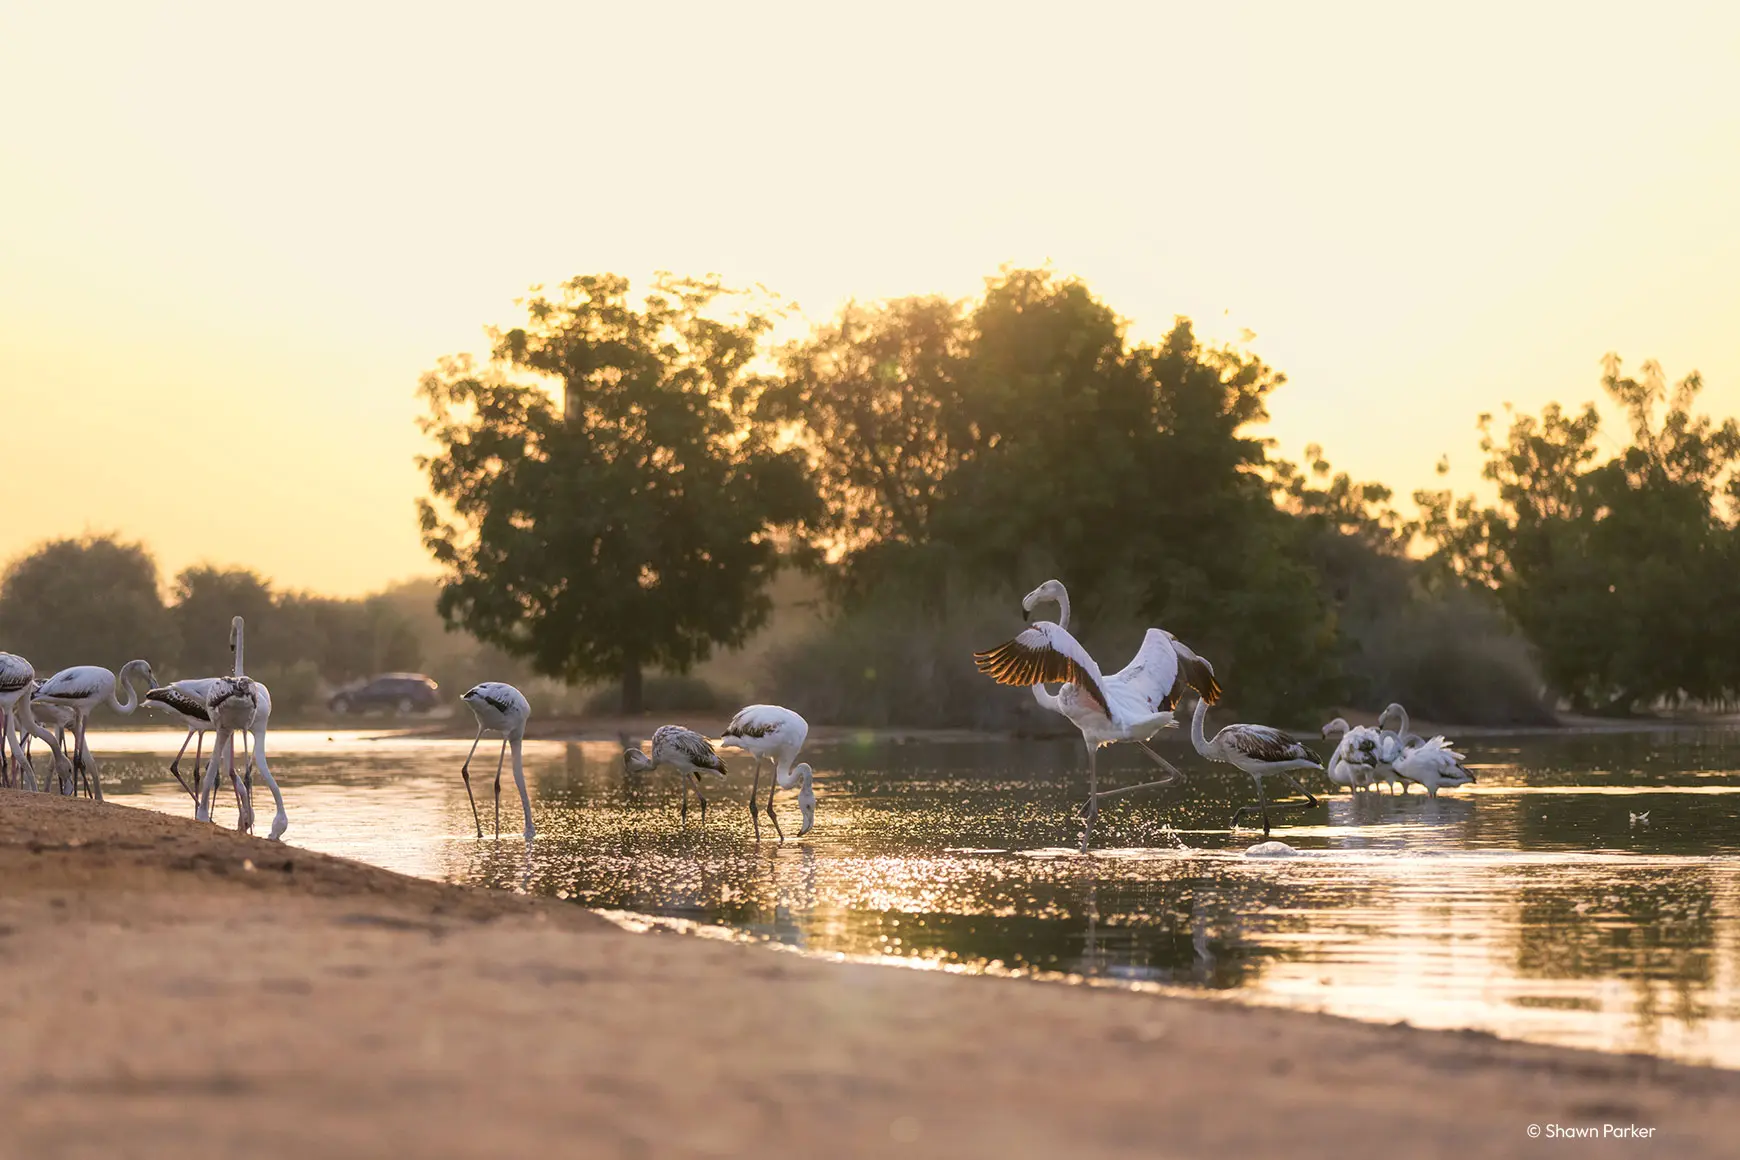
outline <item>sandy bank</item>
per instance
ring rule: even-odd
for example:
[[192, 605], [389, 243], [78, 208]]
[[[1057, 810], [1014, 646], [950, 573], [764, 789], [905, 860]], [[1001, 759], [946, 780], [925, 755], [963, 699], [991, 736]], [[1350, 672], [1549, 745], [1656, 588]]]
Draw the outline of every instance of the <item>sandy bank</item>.
[[[0, 1154], [8, 1156], [1000, 1156], [1542, 1156], [1552, 1149], [1586, 1155], [1733, 1156], [1740, 1073], [1283, 1012], [1101, 990], [820, 962], [715, 940], [626, 933], [571, 905], [433, 884], [144, 811], [0, 791]], [[1528, 1124], [1652, 1126], [1654, 1140], [1554, 1142], [1527, 1138]]]

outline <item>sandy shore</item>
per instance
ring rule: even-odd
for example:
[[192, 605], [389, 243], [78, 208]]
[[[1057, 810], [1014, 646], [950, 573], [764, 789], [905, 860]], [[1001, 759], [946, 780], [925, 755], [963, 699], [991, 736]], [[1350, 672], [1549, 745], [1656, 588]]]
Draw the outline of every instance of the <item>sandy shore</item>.
[[[722, 941], [626, 932], [573, 905], [429, 883], [143, 811], [0, 790], [0, 1154], [7, 1156], [984, 1156], [1348, 1156], [1734, 1155], [1740, 1073], [1316, 1016], [1122, 992], [819, 961]], [[1531, 1141], [1529, 1124], [1654, 1128], [1651, 1140]]]

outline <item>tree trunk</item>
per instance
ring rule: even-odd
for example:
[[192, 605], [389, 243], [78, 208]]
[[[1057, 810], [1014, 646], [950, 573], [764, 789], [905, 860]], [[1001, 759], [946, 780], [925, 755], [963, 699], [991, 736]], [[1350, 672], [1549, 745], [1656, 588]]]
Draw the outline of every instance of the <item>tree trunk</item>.
[[637, 659], [631, 658], [625, 661], [622, 675], [621, 694], [621, 710], [626, 715], [640, 715], [644, 709], [642, 671]]

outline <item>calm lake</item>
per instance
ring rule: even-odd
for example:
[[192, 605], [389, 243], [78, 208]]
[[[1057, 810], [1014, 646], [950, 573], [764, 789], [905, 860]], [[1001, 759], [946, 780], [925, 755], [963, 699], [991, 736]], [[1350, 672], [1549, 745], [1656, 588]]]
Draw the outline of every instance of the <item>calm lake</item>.
[[[1075, 855], [1073, 811], [1087, 792], [1079, 745], [1067, 742], [895, 743], [870, 737], [806, 750], [817, 771], [816, 828], [803, 840], [754, 842], [745, 806], [751, 760], [736, 754], [705, 825], [678, 822], [678, 783], [668, 774], [629, 782], [615, 744], [528, 743], [526, 757], [539, 836], [528, 851], [511, 776], [503, 774], [502, 839], [476, 839], [458, 768], [470, 742], [286, 731], [272, 734], [270, 755], [290, 805], [289, 843], [435, 879], [550, 895], [590, 907], [721, 927], [813, 953], [896, 960], [914, 966], [1158, 986], [1418, 1026], [1483, 1029], [1509, 1037], [1740, 1067], [1740, 732], [1708, 731], [1474, 738], [1463, 745], [1479, 783], [1439, 797], [1341, 794], [1275, 830], [1300, 856], [1247, 858], [1260, 831], [1225, 832], [1233, 807], [1255, 799], [1245, 775], [1205, 764], [1173, 740], [1161, 748], [1190, 778], [1185, 788], [1118, 799], [1102, 815], [1092, 858]], [[93, 733], [113, 800], [189, 815], [192, 805], [165, 770], [179, 731]], [[1115, 748], [1102, 758], [1102, 785], [1149, 780], [1151, 765]], [[488, 834], [495, 749], [485, 745], [472, 769]], [[778, 807], [789, 835], [799, 826], [793, 792]], [[269, 829], [272, 803], [257, 787], [258, 834]], [[234, 824], [233, 799], [218, 820]]]

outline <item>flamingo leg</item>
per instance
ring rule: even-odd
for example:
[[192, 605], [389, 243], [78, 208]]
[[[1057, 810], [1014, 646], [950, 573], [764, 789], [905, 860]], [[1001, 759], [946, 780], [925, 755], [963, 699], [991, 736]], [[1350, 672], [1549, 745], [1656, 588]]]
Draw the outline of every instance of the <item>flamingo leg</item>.
[[500, 829], [499, 825], [501, 776], [508, 745], [508, 739], [504, 734], [494, 781], [494, 822], [495, 836], [499, 838]]
[[476, 751], [485, 729], [480, 725], [472, 747], [462, 767], [462, 777], [474, 816], [474, 823], [476, 827], [476, 835], [479, 839], [483, 836], [480, 819], [476, 805], [469, 777], [469, 764]]
[[1097, 747], [1090, 745], [1088, 751], [1090, 790], [1080, 845], [1080, 852], [1087, 855], [1093, 830], [1099, 811], [1097, 785]]
[[[1270, 834], [1270, 825], [1267, 804], [1262, 782], [1261, 774], [1253, 773], [1251, 775], [1256, 784], [1259, 800], [1258, 810], [1261, 814], [1263, 825], [1263, 831], [1265, 838]], [[1242, 815], [1252, 811], [1252, 807], [1247, 805], [1239, 808], [1234, 814], [1230, 829], [1236, 832]]]
[[287, 828], [288, 821], [281, 791], [272, 774], [266, 758], [265, 745], [265, 731], [263, 727], [256, 736], [252, 764], [257, 764], [261, 775], [273, 797], [276, 809], [275, 816], [268, 840], [278, 840]]
[[94, 800], [100, 803], [104, 801], [100, 780], [100, 767], [89, 749], [86, 737], [86, 717], [81, 713], [77, 719], [78, 742], [85, 759], [85, 773], [87, 788]]
[[[760, 768], [763, 758], [758, 753], [755, 758], [754, 777], [751, 793], [749, 797], [749, 811], [754, 829], [756, 840], [761, 840], [757, 802], [758, 797]], [[771, 791], [770, 793], [770, 815], [771, 813]]]
[[686, 824], [688, 808], [687, 804], [690, 786], [690, 780], [687, 776], [682, 779], [682, 788], [683, 794], [681, 802], [680, 813], [682, 821]]
[[[199, 735], [197, 731], [190, 728], [186, 737], [176, 756], [170, 764], [170, 771], [184, 790], [197, 801], [197, 795], [194, 790], [182, 776], [179, 770], [179, 763], [184, 755], [187, 745]], [[195, 769], [199, 764], [199, 756], [196, 752]]]
[[1171, 787], [1184, 781], [1184, 775], [1144, 742], [1136, 741], [1141, 750], [1153, 761], [1168, 772], [1170, 776], [1163, 779], [1107, 791], [1102, 791], [1091, 796], [1096, 799], [1108, 799], [1143, 790]]
[[[778, 786], [777, 773], [771, 786], [766, 809], [767, 814], [772, 822], [781, 843], [783, 843], [783, 831], [780, 826], [774, 808], [774, 799]], [[754, 800], [752, 795], [752, 807]]]
[[508, 738], [513, 754], [513, 773], [522, 804], [524, 819], [524, 836], [529, 843], [536, 836], [526, 779], [524, 774], [522, 753], [523, 733], [515, 733]]
[[[12, 788], [11, 765], [12, 735], [10, 725], [10, 716], [4, 709], [0, 709], [0, 786]], [[29, 693], [28, 686], [25, 691]]]
[[702, 781], [700, 773], [690, 773], [695, 783], [695, 793], [701, 808], [701, 823], [705, 824], [708, 802], [702, 791]]

